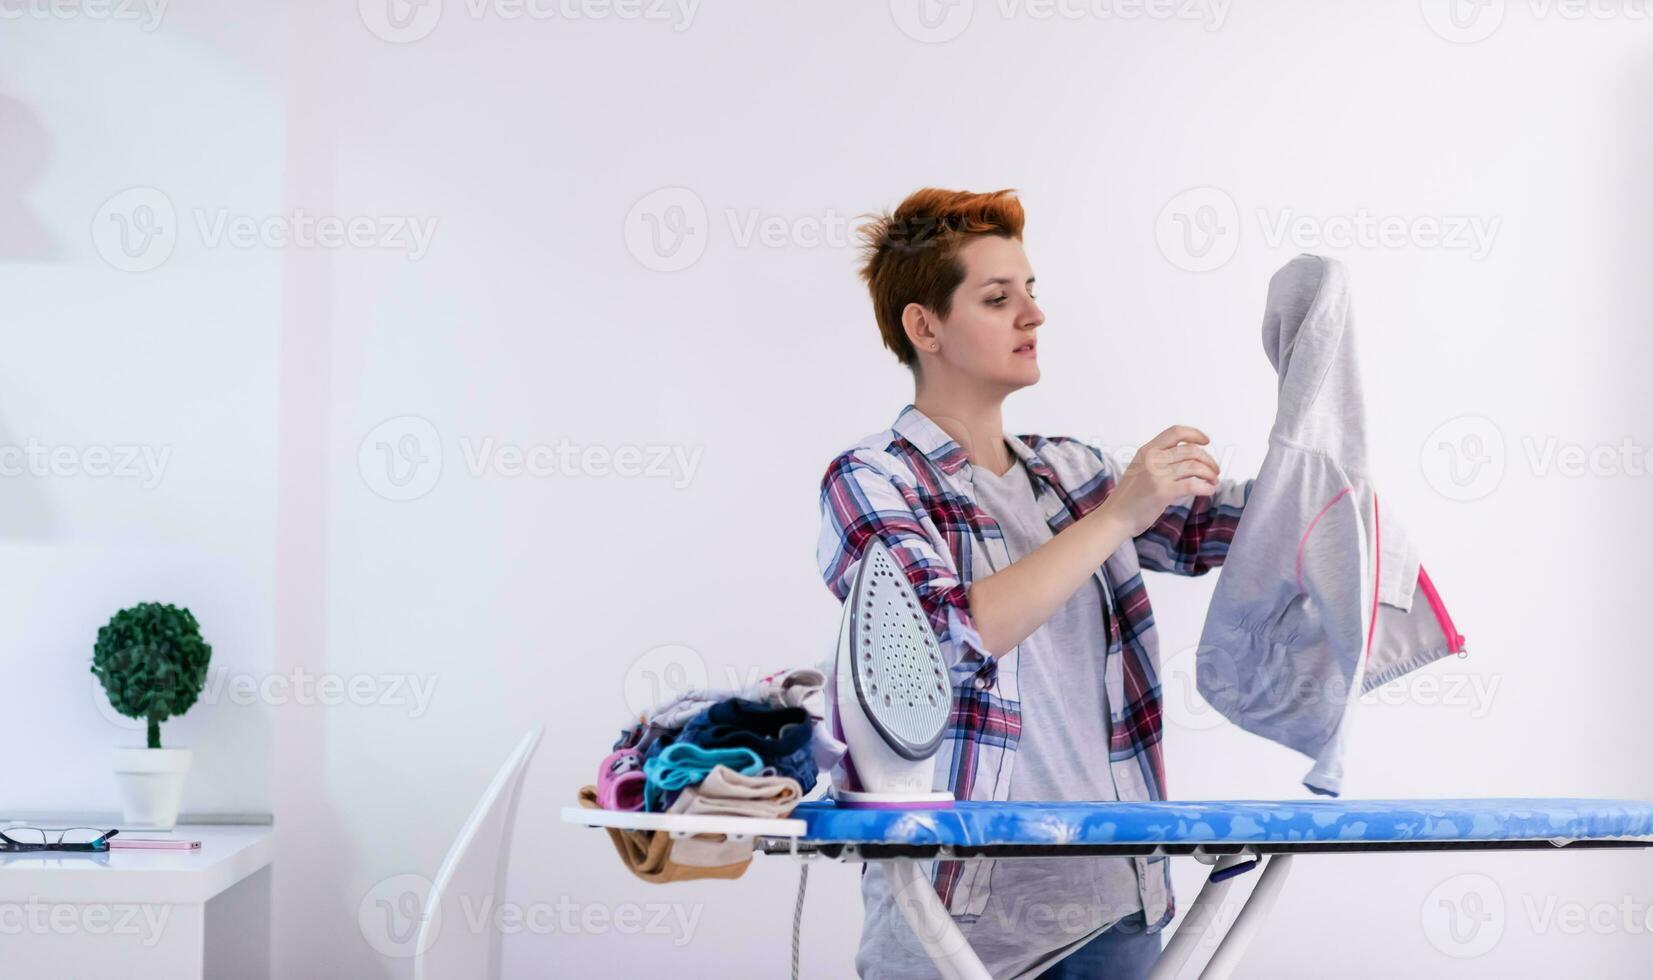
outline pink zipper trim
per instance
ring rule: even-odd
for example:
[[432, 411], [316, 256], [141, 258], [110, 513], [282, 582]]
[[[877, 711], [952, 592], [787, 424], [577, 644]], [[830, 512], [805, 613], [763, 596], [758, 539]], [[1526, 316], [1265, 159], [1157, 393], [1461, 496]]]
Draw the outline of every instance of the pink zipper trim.
[[[1418, 572], [1418, 585], [1422, 590], [1447, 639], [1449, 653], [1462, 653], [1466, 638], [1458, 634], [1444, 605], [1421, 563]], [[1365, 659], [1369, 660], [1375, 635], [1375, 627], [1379, 609], [1381, 574], [1381, 526], [1377, 496], [1374, 490], [1373, 497], [1374, 560], [1372, 610], [1366, 643]], [[1352, 488], [1346, 487], [1333, 497], [1312, 520], [1300, 541], [1296, 560], [1296, 579], [1298, 591], [1303, 591], [1302, 571], [1303, 556], [1309, 537], [1320, 520], [1342, 497], [1351, 492]]]
[[1447, 638], [1449, 652], [1454, 654], [1463, 652], [1466, 638], [1458, 634], [1442, 600], [1422, 565], [1420, 563], [1418, 585], [1422, 590]]
[[1365, 660], [1369, 662], [1379, 608], [1381, 576], [1381, 522], [1379, 516], [1378, 500], [1374, 489], [1373, 496], [1374, 562], [1372, 606], [1366, 646]]

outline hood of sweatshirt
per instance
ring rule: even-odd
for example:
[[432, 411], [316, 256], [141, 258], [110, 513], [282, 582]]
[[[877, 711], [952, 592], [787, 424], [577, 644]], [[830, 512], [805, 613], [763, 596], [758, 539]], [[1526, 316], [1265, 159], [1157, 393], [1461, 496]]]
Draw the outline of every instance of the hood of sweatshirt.
[[1364, 477], [1367, 463], [1362, 396], [1350, 303], [1349, 277], [1346, 268], [1337, 260], [1303, 253], [1284, 266], [1269, 281], [1262, 332], [1264, 350], [1278, 374], [1279, 412], [1271, 435], [1301, 448], [1328, 453], [1343, 469]]

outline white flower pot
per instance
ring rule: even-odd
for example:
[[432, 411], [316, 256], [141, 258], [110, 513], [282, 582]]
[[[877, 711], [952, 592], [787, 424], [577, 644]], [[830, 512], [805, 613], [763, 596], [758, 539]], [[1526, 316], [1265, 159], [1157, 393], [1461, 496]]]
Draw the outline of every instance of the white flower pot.
[[125, 823], [133, 828], [163, 830], [170, 830], [176, 825], [184, 784], [191, 762], [191, 749], [117, 748], [114, 757], [114, 769], [122, 803]]

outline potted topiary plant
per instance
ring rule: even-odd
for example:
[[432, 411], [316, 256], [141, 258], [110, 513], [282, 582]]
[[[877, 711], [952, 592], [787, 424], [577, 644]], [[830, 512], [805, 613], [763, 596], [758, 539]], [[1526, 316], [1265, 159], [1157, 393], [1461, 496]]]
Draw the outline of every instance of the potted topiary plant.
[[98, 632], [91, 665], [115, 710], [126, 716], [147, 721], [147, 747], [117, 747], [115, 767], [126, 822], [133, 827], [168, 830], [175, 826], [185, 778], [192, 758], [189, 748], [161, 748], [159, 723], [182, 713], [195, 703], [205, 683], [212, 648], [202, 639], [198, 623], [189, 610], [152, 601], [119, 611]]

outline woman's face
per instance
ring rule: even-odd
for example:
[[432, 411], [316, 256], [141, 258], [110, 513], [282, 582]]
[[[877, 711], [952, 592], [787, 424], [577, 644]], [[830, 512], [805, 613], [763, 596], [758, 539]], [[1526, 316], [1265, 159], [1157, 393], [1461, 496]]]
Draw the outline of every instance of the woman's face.
[[1035, 344], [1036, 332], [1045, 320], [1033, 294], [1034, 277], [1021, 242], [992, 234], [975, 238], [957, 253], [966, 273], [953, 295], [950, 316], [932, 324], [940, 351], [919, 350], [925, 373], [952, 373], [974, 382], [1010, 391], [1036, 383], [1040, 377]]

